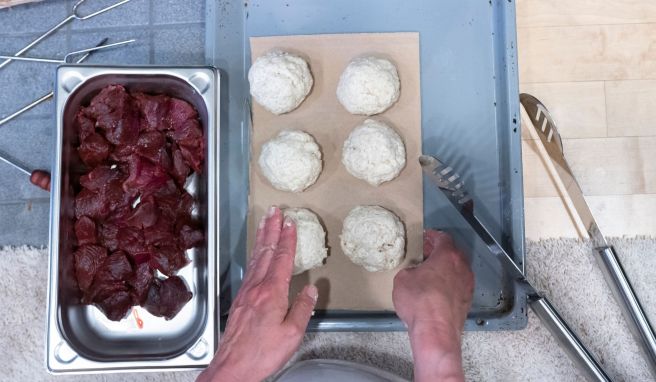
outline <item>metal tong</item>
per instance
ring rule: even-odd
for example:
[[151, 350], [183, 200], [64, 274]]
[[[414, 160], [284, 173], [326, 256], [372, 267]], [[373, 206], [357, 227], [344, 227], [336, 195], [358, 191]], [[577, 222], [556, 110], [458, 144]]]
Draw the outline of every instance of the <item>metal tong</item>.
[[118, 42], [104, 45], [98, 45], [90, 48], [86, 48], [81, 50], [73, 51], [66, 54], [63, 59], [50, 59], [46, 58], [26, 57], [0, 55], [0, 59], [6, 59], [20, 61], [63, 64], [70, 63], [69, 59], [77, 55], [105, 49], [112, 48], [120, 46], [131, 43], [137, 40], [134, 39], [127, 40]]
[[562, 348], [566, 351], [572, 361], [593, 381], [611, 381], [599, 363], [589, 351], [547, 298], [535, 289], [526, 278], [522, 271], [474, 213], [474, 204], [458, 174], [452, 168], [432, 156], [422, 155], [419, 159], [423, 172], [427, 177], [447, 198], [469, 224], [474, 231], [486, 245], [490, 251], [500, 262], [503, 268], [516, 283], [519, 289], [525, 291], [528, 305], [557, 340]]
[[653, 376], [656, 378], [656, 337], [652, 326], [612, 246], [608, 244], [597, 224], [578, 184], [565, 158], [561, 139], [554, 122], [545, 106], [536, 98], [529, 94], [520, 94], [520, 100], [531, 120], [534, 126], [528, 126], [528, 130], [536, 142], [541, 157], [555, 182], [560, 194], [570, 213], [575, 218], [580, 235], [591, 239], [593, 253], [615, 298], [622, 310], [626, 321], [635, 339], [641, 346]]
[[[79, 0], [73, 7], [72, 13], [48, 30], [17, 52], [14, 56], [20, 56], [22, 55], [37, 44], [73, 20], [87, 20], [111, 10], [130, 1], [131, 0], [121, 0], [111, 5], [86, 15], [82, 15], [78, 8], [87, 0]], [[6, 59], [0, 63], [0, 68], [3, 68], [16, 58], [12, 57]]]

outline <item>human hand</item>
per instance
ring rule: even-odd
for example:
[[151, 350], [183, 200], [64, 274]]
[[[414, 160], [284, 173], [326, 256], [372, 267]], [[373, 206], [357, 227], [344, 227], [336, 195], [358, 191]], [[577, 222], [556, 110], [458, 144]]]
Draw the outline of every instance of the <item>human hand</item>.
[[292, 274], [296, 245], [296, 226], [291, 219], [284, 219], [281, 210], [272, 206], [266, 216], [260, 221], [251, 258], [241, 287], [232, 305], [224, 334], [218, 351], [208, 368], [198, 377], [198, 381], [238, 381], [243, 382], [263, 380], [283, 367], [299, 347], [318, 297], [318, 291], [314, 285], [307, 285], [298, 296], [290, 309], [288, 303], [289, 286]]
[[463, 253], [456, 248], [449, 234], [427, 229], [424, 234], [424, 262], [416, 267], [404, 269], [398, 272], [394, 280], [393, 300], [397, 315], [407, 325], [415, 362], [415, 381], [444, 380], [463, 380], [461, 361], [460, 334], [464, 327], [464, 323], [471, 304], [474, 285], [474, 278], [467, 260]]

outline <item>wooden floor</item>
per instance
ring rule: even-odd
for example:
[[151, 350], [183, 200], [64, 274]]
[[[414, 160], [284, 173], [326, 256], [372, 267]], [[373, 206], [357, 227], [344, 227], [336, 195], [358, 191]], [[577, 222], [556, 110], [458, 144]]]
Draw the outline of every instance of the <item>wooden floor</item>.
[[[603, 232], [608, 236], [639, 235], [656, 235], [656, 0], [517, 0], [517, 15], [520, 81], [520, 91], [532, 94], [542, 101], [552, 113], [562, 137], [566, 157]], [[523, 145], [526, 225], [527, 239], [554, 237], [577, 237], [575, 227], [549, 178], [533, 143], [525, 131]], [[530, 123], [524, 114], [523, 124]]]

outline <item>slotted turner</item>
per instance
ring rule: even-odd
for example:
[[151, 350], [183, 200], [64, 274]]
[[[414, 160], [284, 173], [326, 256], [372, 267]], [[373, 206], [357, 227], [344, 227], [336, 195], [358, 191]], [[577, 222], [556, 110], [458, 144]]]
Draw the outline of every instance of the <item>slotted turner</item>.
[[501, 263], [504, 269], [516, 282], [518, 286], [518, 291], [525, 291], [527, 298], [527, 302], [530, 307], [557, 340], [573, 362], [593, 381], [610, 381], [610, 379], [593, 356], [588, 350], [546, 297], [537, 291], [525, 277], [521, 270], [474, 213], [474, 202], [467, 192], [459, 175], [449, 166], [432, 156], [422, 155], [419, 160], [425, 175], [430, 179], [460, 213], [492, 253]]

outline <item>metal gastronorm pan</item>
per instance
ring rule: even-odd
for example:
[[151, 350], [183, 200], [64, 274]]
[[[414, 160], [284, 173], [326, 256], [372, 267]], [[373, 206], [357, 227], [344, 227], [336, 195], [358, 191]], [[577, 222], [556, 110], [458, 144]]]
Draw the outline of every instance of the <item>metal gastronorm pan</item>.
[[[145, 370], [200, 369], [209, 363], [218, 346], [218, 312], [216, 279], [217, 265], [216, 227], [217, 213], [217, 148], [219, 75], [214, 69], [205, 67], [178, 67], [174, 68], [142, 67], [117, 67], [63, 66], [58, 68], [56, 86], [56, 129], [52, 171], [51, 199], [50, 244], [46, 364], [48, 370], [53, 373], [89, 373]], [[88, 105], [91, 98], [108, 84], [120, 84], [129, 89], [155, 93], [164, 93], [190, 102], [198, 110], [206, 140], [206, 158], [202, 175], [190, 177], [186, 188], [196, 199], [193, 213], [202, 221], [206, 238], [206, 246], [186, 251], [192, 262], [178, 272], [193, 293], [193, 297], [174, 319], [167, 321], [138, 308], [144, 327], [139, 330], [132, 315], [119, 322], [110, 321], [95, 307], [80, 304], [77, 285], [74, 279], [72, 252], [73, 182], [80, 173], [80, 163], [76, 153], [76, 134], [73, 121], [79, 107]]]
[[[250, 117], [248, 83], [245, 74], [251, 63], [249, 40], [252, 36], [377, 32], [420, 32], [420, 41], [423, 153], [437, 156], [454, 167], [462, 175], [485, 225], [522, 268], [524, 259], [523, 201], [516, 44], [515, 6], [513, 0], [465, 0], [455, 1], [433, 0], [251, 0], [247, 1], [207, 0], [206, 47], [207, 62], [225, 71], [226, 101], [222, 115], [226, 124], [222, 131], [221, 158], [222, 174], [220, 207], [222, 232], [221, 249], [222, 274], [227, 270], [229, 275], [221, 281], [224, 292], [222, 302], [227, 307], [240, 284], [246, 257], [245, 232], [248, 207], [248, 180]], [[467, 330], [521, 329], [527, 324], [525, 295], [515, 292], [514, 281], [508, 278], [498, 263], [443, 196], [424, 183], [424, 219], [426, 227], [438, 227], [453, 233], [459, 243], [471, 253], [476, 286], [472, 308], [465, 326]], [[310, 330], [404, 330], [393, 312], [318, 311], [310, 323]], [[417, 158], [408, 158], [408, 165], [418, 165]]]

